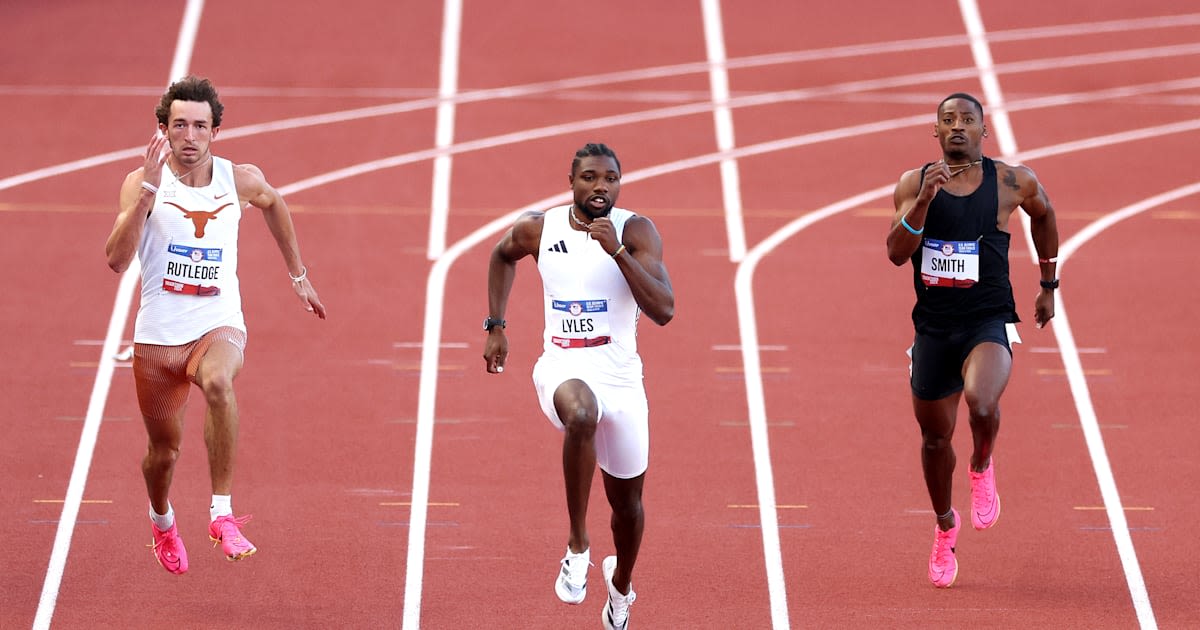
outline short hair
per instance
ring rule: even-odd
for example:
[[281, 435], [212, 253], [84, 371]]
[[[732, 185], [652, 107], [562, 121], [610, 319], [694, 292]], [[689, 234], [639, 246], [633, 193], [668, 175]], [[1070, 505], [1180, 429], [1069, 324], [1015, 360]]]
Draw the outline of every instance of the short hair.
[[576, 173], [583, 158], [590, 157], [609, 157], [613, 159], [617, 166], [618, 173], [621, 173], [621, 165], [614, 151], [606, 145], [601, 143], [588, 143], [576, 151], [572, 164], [571, 170], [572, 176]]
[[974, 104], [978, 110], [981, 117], [984, 116], [984, 110], [980, 101], [973, 96], [969, 94], [961, 92], [956, 92], [946, 97], [939, 103], [938, 110], [940, 112], [943, 105], [950, 100], [959, 99], [966, 100]]
[[189, 75], [171, 84], [161, 98], [160, 102], [154, 111], [159, 123], [165, 125], [169, 124], [170, 109], [173, 102], [177, 100], [209, 103], [212, 111], [212, 124], [214, 128], [220, 127], [222, 119], [223, 108], [216, 89], [208, 79]]

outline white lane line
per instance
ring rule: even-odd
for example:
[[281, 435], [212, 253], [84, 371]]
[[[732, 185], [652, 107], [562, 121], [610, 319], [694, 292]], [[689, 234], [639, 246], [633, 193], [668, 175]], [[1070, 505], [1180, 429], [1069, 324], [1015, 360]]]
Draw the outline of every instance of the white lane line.
[[[619, 72], [502, 88], [479, 90], [461, 93], [454, 99], [458, 104], [519, 97], [616, 82], [643, 80], [704, 72], [708, 70], [706, 63], [691, 63]], [[775, 92], [765, 96], [735, 99], [729, 103], [734, 108], [781, 102], [974, 77], [975, 68], [915, 74], [883, 80], [850, 82], [823, 88]], [[437, 97], [412, 101], [306, 116], [224, 130], [221, 138], [232, 139], [260, 134], [418, 111], [435, 107], [441, 102]], [[998, 70], [1008, 73], [1027, 72], [1178, 56], [1200, 54], [1200, 45], [1180, 45], [1091, 54], [1004, 64]], [[732, 60], [727, 63], [727, 68], [744, 68], [821, 59], [830, 55], [854, 56], [925, 47], [942, 47], [962, 44], [964, 39], [958, 36], [917, 40], [757, 56]], [[135, 146], [0, 178], [0, 191], [47, 178], [139, 156], [145, 147]], [[1053, 29], [1025, 29], [1008, 32], [1014, 35], [1008, 41], [1053, 37]], [[1088, 34], [1087, 24], [1077, 29], [1078, 34]], [[1105, 32], [1116, 23], [1103, 22]], [[688, 115], [685, 110], [672, 115]], [[1187, 24], [1191, 16], [1182, 16]]]
[[[1131, 596], [1141, 628], [1148, 630], [1158, 627], [1125, 516], [1121, 498], [1110, 463], [1079, 355], [1081, 351], [1076, 345], [1066, 312], [1062, 291], [1056, 293], [1056, 317], [1051, 321], [1060, 349], [1070, 386], [1080, 418], [1081, 426], [1101, 492], [1106, 512], [1122, 564]], [[1200, 181], [1148, 198], [1109, 214], [1087, 226], [1068, 240], [1059, 250], [1059, 269], [1081, 247], [1104, 230], [1121, 221], [1151, 209], [1182, 198], [1200, 194]]]
[[[790, 625], [776, 506], [776, 498], [765, 423], [756, 425], [752, 411], [750, 424], [761, 532], [772, 625], [776, 630], [786, 630]], [[729, 104], [730, 95], [720, 0], [701, 0], [713, 112], [718, 152], [727, 154], [736, 147], [732, 114]], [[741, 263], [746, 255], [746, 245], [739, 168], [736, 159], [722, 158], [719, 163], [730, 262]], [[754, 303], [752, 299], [745, 301], [738, 298], [739, 320], [743, 309], [750, 310], [750, 322], [754, 321]], [[742, 344], [751, 343], [758, 349], [756, 330], [753, 337], [743, 337]], [[761, 365], [746, 363], [746, 371], [761, 372]], [[748, 387], [748, 397], [754, 407], [753, 390]], [[743, 352], [743, 359], [748, 355], [758, 356], [757, 352]]]
[[435, 129], [435, 150], [439, 153], [434, 157], [430, 224], [427, 256], [430, 261], [435, 259], [444, 251], [451, 191], [452, 154], [444, 151], [454, 143], [456, 107], [455, 101], [458, 91], [458, 74], [462, 12], [462, 0], [445, 0], [444, 4], [439, 77], [439, 87]]
[[[115, 362], [140, 274], [140, 261], [136, 258], [121, 276], [108, 328], [105, 337], [72, 470], [47, 569], [33, 625], [34, 630], [44, 630], [49, 628], [54, 613], [75, 527], [91, 464], [115, 367]], [[171, 65], [169, 82], [184, 76], [188, 68], [203, 8], [203, 0], [189, 0], [184, 12], [177, 41], [176, 51]]]
[[[1018, 152], [1018, 146], [1000, 85], [988, 42], [988, 35], [983, 25], [978, 6], [974, 0], [959, 0], [960, 12], [967, 30], [973, 58], [977, 68], [992, 122], [992, 130], [995, 134], [1003, 160], [1008, 161]], [[1021, 211], [1018, 216], [1031, 262], [1036, 263], [1038, 258], [1032, 235], [1028, 216]]]
[[[1157, 628], [1156, 622], [1123, 512], [1120, 508], [1120, 498], [1103, 443], [1082, 367], [1066, 315], [1061, 294], [1056, 292], [1055, 297], [1057, 314], [1053, 327], [1061, 349], [1061, 353], [1087, 441], [1089, 452], [1108, 510], [1114, 538], [1140, 624], [1144, 628]], [[1008, 117], [976, 0], [958, 0], [972, 45], [973, 55], [979, 68], [985, 93], [992, 108], [992, 118], [1002, 152], [1006, 158], [1018, 152], [1015, 137]], [[1037, 264], [1038, 255], [1033, 240], [1030, 220], [1025, 213], [1019, 213], [1031, 262]], [[1087, 233], [1081, 233], [1083, 239], [1076, 241], [1081, 244], [1090, 238]], [[1059, 260], [1065, 260], [1060, 247]]]
[[[733, 119], [730, 106], [730, 93], [728, 72], [726, 67], [727, 57], [724, 39], [720, 0], [701, 0], [705, 40], [709, 71], [710, 99], [714, 120], [717, 149], [723, 152], [732, 150], [736, 145]], [[726, 229], [731, 262], [739, 262], [745, 255], [746, 248], [739, 166], [735, 159], [726, 159], [720, 161], [719, 170], [721, 178]]]
[[[453, 145], [458, 73], [462, 11], [461, 0], [446, 0], [444, 6], [439, 95], [437, 114], [431, 213], [427, 257], [435, 261], [442, 256], [445, 248], [445, 234], [448, 220], [452, 158], [447, 149]], [[426, 452], [426, 459], [413, 461], [413, 485], [409, 521], [402, 626], [404, 630], [419, 630], [420, 616], [422, 600], [424, 551], [428, 509], [428, 495], [432, 441], [432, 417], [424, 433], [418, 420], [415, 453]], [[427, 365], [423, 361], [421, 369], [421, 381], [425, 380], [427, 370], [438, 373], [438, 364]], [[440, 343], [440, 326], [438, 336], [433, 341], [434, 345]], [[430, 343], [427, 330], [423, 343]], [[426, 440], [429, 447], [423, 448]]]

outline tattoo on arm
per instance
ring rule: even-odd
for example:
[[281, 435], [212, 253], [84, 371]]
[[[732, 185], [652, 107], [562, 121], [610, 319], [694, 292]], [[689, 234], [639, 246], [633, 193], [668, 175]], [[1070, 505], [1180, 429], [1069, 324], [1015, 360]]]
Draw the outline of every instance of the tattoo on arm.
[[1020, 187], [1017, 181], [1014, 170], [1008, 169], [1004, 176], [1003, 183], [1015, 191], [1019, 191]]

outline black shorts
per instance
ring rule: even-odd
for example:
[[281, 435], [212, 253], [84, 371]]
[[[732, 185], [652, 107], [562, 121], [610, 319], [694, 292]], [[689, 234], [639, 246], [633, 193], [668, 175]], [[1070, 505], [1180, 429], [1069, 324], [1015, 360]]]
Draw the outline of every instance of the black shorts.
[[986, 322], [974, 327], [954, 331], [944, 335], [916, 334], [912, 348], [911, 387], [914, 397], [923, 400], [938, 400], [962, 390], [964, 386], [962, 371], [967, 356], [979, 343], [990, 342], [1000, 343], [1011, 353], [1005, 321], [999, 319]]

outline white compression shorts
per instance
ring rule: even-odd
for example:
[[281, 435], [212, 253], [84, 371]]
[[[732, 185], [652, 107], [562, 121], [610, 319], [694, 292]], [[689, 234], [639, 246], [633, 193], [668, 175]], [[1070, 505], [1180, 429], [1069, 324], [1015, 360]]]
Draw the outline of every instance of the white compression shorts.
[[602, 381], [596, 378], [594, 372], [586, 367], [543, 357], [536, 362], [533, 371], [533, 381], [542, 410], [551, 423], [561, 431], [565, 430], [554, 406], [554, 395], [560, 385], [568, 380], [577, 379], [587, 384], [597, 399], [599, 414], [595, 440], [597, 463], [609, 475], [622, 479], [631, 479], [644, 473], [648, 467], [649, 438], [648, 421], [648, 403], [641, 379], [620, 384]]

